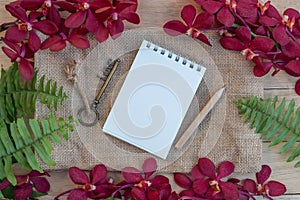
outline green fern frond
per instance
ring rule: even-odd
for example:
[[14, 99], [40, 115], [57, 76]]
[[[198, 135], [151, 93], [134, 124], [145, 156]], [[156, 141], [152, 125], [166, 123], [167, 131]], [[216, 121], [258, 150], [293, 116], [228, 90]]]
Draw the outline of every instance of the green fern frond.
[[[284, 98], [281, 102], [278, 102], [278, 96], [274, 97], [272, 101], [271, 99], [266, 100], [253, 96], [248, 99], [244, 98], [238, 100], [235, 103], [241, 115], [243, 120], [247, 123], [251, 125], [251, 128], [255, 128], [256, 133], [263, 134], [263, 140], [271, 140], [269, 147], [270, 146], [274, 146], [283, 142], [287, 141], [283, 146], [280, 151], [281, 153], [293, 151], [287, 160], [289, 162], [293, 161], [296, 157], [300, 156], [300, 144], [292, 151], [292, 149], [300, 138], [300, 131], [299, 127], [300, 123], [300, 106], [295, 112], [295, 99], [291, 100], [287, 106]], [[295, 164], [295, 167], [300, 167], [300, 161]]]
[[0, 118], [0, 179], [7, 178], [12, 184], [16, 185], [16, 180], [12, 170], [12, 160], [15, 159], [24, 169], [31, 170], [35, 170], [42, 171], [42, 170], [34, 152], [36, 152], [41, 159], [44, 163], [50, 166], [54, 166], [55, 162], [51, 159], [50, 155], [53, 149], [51, 142], [51, 140], [54, 142], [61, 142], [59, 134], [64, 138], [68, 139], [68, 134], [67, 130], [73, 129], [72, 122], [73, 124], [73, 120], [71, 117], [67, 122], [62, 119], [56, 120], [56, 119], [53, 113], [51, 113], [48, 119], [42, 119], [39, 121], [36, 119], [30, 119], [27, 124], [23, 118], [16, 119], [18, 120], [7, 125], [4, 120]]
[[25, 117], [31, 114], [35, 109], [36, 101], [39, 96], [40, 102], [44, 104], [49, 108], [53, 108], [57, 110], [58, 105], [63, 103], [67, 96], [63, 91], [63, 87], [58, 88], [57, 83], [50, 80], [46, 82], [44, 76], [37, 82], [37, 71], [32, 80], [28, 82], [24, 81], [20, 75], [17, 62], [12, 65], [7, 71], [2, 70], [1, 74], [0, 85], [0, 119], [3, 119], [6, 123], [10, 123], [14, 121], [20, 117]]

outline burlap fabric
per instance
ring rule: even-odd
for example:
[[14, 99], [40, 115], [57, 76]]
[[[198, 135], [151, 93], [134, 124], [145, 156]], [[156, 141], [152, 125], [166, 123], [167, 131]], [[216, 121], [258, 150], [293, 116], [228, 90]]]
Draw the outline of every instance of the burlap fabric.
[[[55, 146], [52, 157], [58, 165], [54, 167], [49, 167], [42, 164], [44, 169], [64, 169], [74, 165], [84, 169], [89, 169], [97, 163], [103, 163], [113, 170], [120, 170], [126, 166], [140, 166], [144, 159], [152, 155], [103, 133], [101, 129], [110, 110], [138, 49], [143, 39], [148, 40], [177, 54], [204, 65], [208, 69], [178, 133], [176, 141], [208, 100], [210, 96], [225, 84], [227, 89], [225, 94], [195, 132], [192, 137], [183, 148], [179, 150], [172, 148], [166, 160], [157, 158], [160, 172], [172, 172], [177, 171], [188, 172], [197, 161], [199, 157], [207, 156], [217, 163], [226, 160], [230, 160], [236, 164], [236, 172], [253, 172], [258, 169], [261, 159], [261, 140], [241, 120], [234, 103], [238, 98], [254, 95], [262, 96], [263, 89], [261, 79], [255, 78], [252, 73], [252, 63], [245, 60], [239, 53], [225, 50], [218, 44], [218, 36], [212, 33], [208, 36], [214, 47], [206, 46], [193, 39], [186, 36], [171, 37], [165, 34], [161, 29], [153, 28], [146, 29], [137, 29], [124, 32], [121, 37], [116, 40], [109, 40], [100, 44], [92, 39], [92, 47], [87, 50], [79, 50], [69, 46], [63, 51], [56, 53], [48, 51], [40, 51], [36, 56], [35, 65], [39, 70], [39, 76], [46, 75], [46, 79], [52, 79], [58, 82], [58, 85], [63, 85], [66, 92], [69, 97], [56, 114], [59, 117], [77, 116], [79, 109], [83, 107], [82, 99], [72, 84], [66, 80], [63, 68], [70, 60], [77, 60], [77, 73], [79, 80], [79, 85], [85, 93], [91, 103], [94, 99], [96, 92], [103, 83], [97, 78], [97, 73], [103, 71], [109, 59], [121, 58], [121, 64], [101, 99], [98, 109], [100, 116], [99, 123], [91, 127], [84, 126], [80, 124], [76, 125], [75, 131], [69, 134], [69, 140]], [[39, 119], [48, 115], [49, 111], [45, 106], [37, 104], [36, 115]]]

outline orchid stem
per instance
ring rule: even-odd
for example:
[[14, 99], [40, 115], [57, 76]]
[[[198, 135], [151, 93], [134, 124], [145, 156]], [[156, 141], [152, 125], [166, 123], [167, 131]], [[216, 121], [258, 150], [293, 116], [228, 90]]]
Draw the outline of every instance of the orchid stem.
[[286, 26], [286, 31], [287, 33], [292, 39], [294, 41], [300, 46], [300, 44], [293, 34], [292, 34], [288, 28]]
[[114, 198], [114, 197], [118, 192], [122, 190], [133, 186], [133, 184], [128, 184], [123, 186], [122, 186], [118, 189], [112, 193], [112, 197]]
[[256, 198], [250, 194], [244, 191], [240, 190], [239, 189], [239, 193], [252, 199], [252, 200], [256, 200]]
[[71, 190], [68, 190], [60, 194], [53, 199], [55, 200], [59, 200], [60, 197], [66, 194], [71, 192], [73, 189], [69, 189]]

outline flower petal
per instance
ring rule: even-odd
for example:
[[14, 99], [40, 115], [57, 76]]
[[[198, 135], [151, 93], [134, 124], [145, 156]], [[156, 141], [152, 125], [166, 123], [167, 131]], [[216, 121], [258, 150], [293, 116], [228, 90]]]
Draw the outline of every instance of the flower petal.
[[61, 40], [52, 45], [49, 49], [52, 51], [56, 52], [61, 50], [65, 48], [66, 46], [66, 41], [65, 40]]
[[295, 18], [296, 19], [300, 17], [300, 15], [298, 11], [292, 8], [290, 8], [286, 9], [283, 13], [283, 15], [287, 15], [289, 18], [290, 19]]
[[171, 197], [172, 189], [170, 184], [164, 184], [160, 187], [159, 191], [160, 189], [160, 199], [169, 199], [170, 195]]
[[88, 198], [88, 196], [86, 192], [80, 189], [73, 189], [69, 195], [68, 194], [67, 200], [87, 200]]
[[140, 19], [138, 14], [136, 13], [130, 12], [132, 13], [124, 13], [120, 14], [121, 17], [129, 22], [134, 24], [138, 24], [140, 23]]
[[170, 35], [173, 36], [177, 36], [183, 34], [185, 34], [188, 29], [189, 28], [180, 21], [178, 20], [172, 20], [168, 22], [163, 26], [165, 32]]
[[69, 176], [71, 179], [75, 184], [79, 184], [83, 185], [87, 183], [89, 183], [89, 179], [85, 172], [80, 169], [76, 167], [72, 167], [70, 168], [69, 169]]
[[192, 27], [192, 25], [196, 15], [196, 8], [192, 5], [188, 5], [184, 7], [181, 12], [181, 16], [184, 21], [185, 21], [188, 26], [188, 27]]
[[100, 41], [98, 42], [103, 42], [108, 39], [109, 33], [107, 29], [103, 23], [100, 23], [98, 28], [96, 32], [95, 31], [95, 36], [96, 40]]
[[300, 60], [291, 60], [285, 67], [286, 72], [291, 75], [297, 77], [299, 77], [300, 75]]
[[75, 6], [74, 6], [70, 3], [66, 1], [52, 1], [52, 3], [56, 5], [62, 9], [71, 13], [74, 13], [76, 10]]
[[122, 20], [120, 19], [115, 21], [114, 21], [108, 25], [108, 30], [112, 38], [115, 39], [121, 35], [121, 34], [124, 30], [124, 24]]
[[19, 68], [21, 76], [27, 81], [30, 81], [32, 78], [34, 74], [34, 69], [32, 63], [25, 59], [21, 58]]
[[300, 95], [300, 80], [299, 78], [295, 85], [295, 90], [298, 95]]
[[80, 49], [86, 49], [90, 47], [90, 45], [89, 41], [85, 36], [78, 34], [70, 34], [69, 38], [68, 36], [68, 41], [74, 46]]
[[275, 28], [274, 29], [272, 33], [272, 34], [274, 38], [279, 44], [283, 46], [284, 45], [285, 45], [290, 41], [288, 36], [286, 32], [286, 29], [284, 25], [281, 25]]
[[218, 173], [217, 178], [218, 180], [230, 175], [231, 174], [233, 173], [234, 169], [234, 164], [232, 162], [228, 161], [226, 161], [222, 162], [218, 167], [218, 171], [217, 169]]
[[274, 44], [275, 44], [273, 40], [267, 37], [261, 36], [257, 36], [257, 37], [253, 39], [250, 46], [248, 47], [252, 50], [259, 50], [264, 52], [268, 52], [271, 51], [274, 46]]
[[256, 64], [253, 69], [253, 72], [255, 76], [260, 77], [264, 76], [265, 75], [270, 71], [273, 66], [273, 63], [271, 62], [261, 62], [260, 58], [259, 57], [255, 57], [252, 59], [255, 64]]
[[53, 22], [58, 26], [60, 25], [62, 20], [60, 14], [58, 10], [55, 6], [52, 6], [49, 8], [48, 15], [47, 14], [48, 18], [46, 18]]
[[245, 179], [243, 182], [243, 189], [251, 193], [256, 194], [257, 192], [257, 185], [255, 181], [251, 179]]
[[25, 9], [30, 10], [36, 10], [38, 9], [43, 5], [44, 1], [45, 0], [22, 0], [20, 5]]
[[224, 199], [228, 199], [235, 200], [239, 199], [239, 193], [237, 185], [234, 184], [230, 182], [221, 182], [220, 185], [222, 192], [224, 196]]
[[17, 26], [13, 26], [11, 27], [10, 27], [6, 30], [5, 37], [8, 40], [14, 42], [20, 42], [24, 40], [27, 34], [27, 31], [21, 30], [19, 30]]
[[237, 32], [235, 32], [238, 37], [244, 44], [244, 45], [248, 45], [251, 40], [251, 33], [249, 29], [250, 28], [244, 27], [246, 26], [242, 26], [240, 27], [235, 31]]
[[22, 7], [18, 5], [18, 2], [13, 2], [5, 6], [6, 10], [10, 12], [10, 14], [18, 19], [22, 20], [23, 22], [27, 22], [28, 20], [26, 12]]
[[0, 185], [0, 191], [10, 186], [11, 184], [8, 180], [7, 178], [3, 180]]
[[88, 10], [88, 13], [85, 25], [88, 31], [92, 33], [95, 33], [97, 30], [99, 25], [98, 24], [97, 18], [95, 16], [91, 11], [92, 10]]
[[149, 190], [151, 191], [147, 191], [147, 200], [149, 199], [153, 200], [157, 200], [161, 199], [160, 196], [160, 191], [156, 190]]
[[201, 4], [202, 9], [206, 11], [211, 14], [214, 14], [218, 12], [224, 4], [222, 2], [214, 1], [206, 1]]
[[289, 43], [283, 46], [282, 47], [282, 52], [287, 56], [291, 58], [295, 58], [300, 56], [300, 47], [296, 42], [292, 41], [289, 42]]
[[34, 185], [34, 186], [38, 192], [45, 193], [49, 191], [50, 189], [50, 185], [47, 179], [43, 177], [31, 177], [30, 180]]
[[150, 180], [152, 184], [152, 186], [156, 188], [160, 188], [162, 185], [169, 184], [169, 179], [166, 177], [162, 175], [158, 175], [156, 176]]
[[148, 179], [157, 169], [157, 164], [155, 159], [153, 158], [149, 158], [145, 160], [142, 166], [143, 171], [145, 174], [145, 179]]
[[277, 9], [272, 5], [270, 4], [268, 8], [265, 12], [265, 15], [275, 19], [279, 21], [280, 22], [282, 20], [281, 15]]
[[279, 182], [275, 181], [270, 181], [264, 186], [267, 187], [269, 190], [269, 195], [272, 196], [279, 196], [283, 195], [286, 191], [286, 189], [285, 185]]
[[41, 45], [41, 41], [37, 34], [36, 34], [34, 30], [30, 31], [29, 34], [28, 45], [31, 51], [36, 52], [38, 51]]
[[183, 188], [187, 189], [191, 188], [193, 183], [191, 179], [185, 174], [181, 173], [174, 173], [174, 180], [177, 185]]
[[210, 42], [207, 37], [203, 34], [202, 33], [200, 34], [199, 35], [197, 38], [198, 39], [206, 44], [210, 46], [212, 46]]
[[217, 20], [221, 23], [228, 27], [231, 27], [234, 23], [235, 19], [234, 17], [228, 8], [229, 7], [223, 7], [217, 14]]
[[11, 62], [17, 61], [16, 60], [19, 56], [19, 55], [10, 49], [6, 47], [2, 47], [3, 52], [11, 59]]
[[216, 177], [215, 170], [215, 166], [214, 164], [210, 159], [206, 158], [200, 158], [198, 162], [198, 165], [200, 170], [202, 174], [210, 178], [211, 178], [215, 179]]
[[259, 23], [260, 23], [265, 26], [270, 26], [272, 27], [280, 23], [281, 22], [276, 19], [272, 18], [268, 16], [261, 16], [259, 19]]
[[211, 14], [207, 12], [203, 12], [199, 14], [196, 18], [194, 24], [193, 22], [193, 27], [196, 28], [211, 28], [214, 22], [214, 16]]
[[202, 195], [202, 194], [206, 193], [209, 188], [209, 180], [205, 180], [199, 179], [200, 180], [196, 180], [193, 185], [193, 188], [194, 192], [198, 194], [198, 195]]
[[135, 183], [139, 182], [144, 179], [143, 178], [139, 170], [133, 167], [127, 167], [123, 169], [122, 170], [122, 174], [126, 182], [131, 183]]
[[79, 11], [79, 12], [74, 13], [68, 16], [65, 21], [65, 26], [69, 28], [76, 28], [83, 24], [86, 18], [87, 12], [83, 11]]
[[42, 45], [41, 43], [41, 48], [39, 48], [43, 50], [49, 48], [53, 45], [61, 40], [62, 40], [62, 38], [56, 35], [54, 35], [50, 37], [43, 41]]
[[261, 170], [257, 173], [256, 174], [257, 183], [260, 184], [264, 184], [269, 177], [270, 177], [271, 172], [271, 168], [267, 165], [262, 165], [262, 166]]
[[201, 179], [205, 178], [203, 177], [205, 176], [201, 173], [199, 168], [198, 165], [195, 165], [192, 169], [191, 171], [191, 175], [194, 180]]
[[49, 20], [40, 20], [42, 21], [35, 22], [33, 23], [33, 27], [38, 30], [47, 35], [51, 35], [57, 33], [58, 29], [58, 28], [55, 24], [55, 23]]
[[243, 50], [248, 47], [244, 46], [239, 39], [231, 37], [224, 37], [220, 39], [220, 44], [221, 44], [223, 48], [230, 50], [242, 51]]
[[25, 200], [29, 198], [33, 191], [32, 188], [32, 187], [29, 183], [25, 185], [20, 187], [16, 187], [14, 191], [14, 196], [16, 200]]
[[132, 195], [135, 200], [147, 200], [147, 199], [146, 195], [144, 191], [137, 188], [133, 188], [131, 192]]
[[106, 178], [107, 173], [107, 169], [103, 164], [99, 164], [95, 166], [94, 166], [91, 172], [90, 171], [90, 175], [91, 183], [94, 185], [98, 185], [96, 184]]

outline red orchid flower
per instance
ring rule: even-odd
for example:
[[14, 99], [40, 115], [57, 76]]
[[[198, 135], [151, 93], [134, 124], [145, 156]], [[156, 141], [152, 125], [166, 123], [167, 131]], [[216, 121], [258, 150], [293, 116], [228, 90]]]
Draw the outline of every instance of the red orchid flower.
[[106, 198], [110, 196], [111, 196], [112, 190], [111, 186], [108, 182], [106, 176], [107, 178], [107, 171], [106, 167], [102, 164], [99, 164], [94, 167], [91, 171], [88, 178], [85, 172], [80, 169], [76, 167], [73, 167], [69, 168], [69, 175], [71, 179], [74, 183], [79, 185], [79, 187], [74, 189], [69, 190], [55, 197], [55, 200], [57, 200], [62, 196], [67, 193], [70, 193], [67, 199], [70, 200], [86, 200], [89, 198], [97, 199]]
[[41, 9], [42, 14], [48, 19], [55, 23], [57, 25], [59, 25], [61, 21], [61, 17], [59, 13], [58, 7], [61, 9], [72, 13], [76, 11], [75, 7], [71, 4], [70, 3], [65, 1], [47, 0], [22, 0], [20, 4], [25, 10], [37, 10]]
[[95, 12], [97, 16], [97, 18], [104, 20], [103, 21], [107, 20], [107, 30], [106, 34], [102, 33], [101, 32], [105, 31], [103, 25], [95, 35], [96, 39], [97, 39], [101, 42], [106, 40], [108, 36], [108, 32], [110, 34], [113, 39], [115, 39], [120, 36], [120, 35], [124, 30], [124, 25], [123, 20], [136, 24], [140, 24], [140, 19], [137, 13], [136, 14], [137, 2], [136, 0], [125, 0], [121, 1], [121, 0], [112, 2], [109, 0], [104, 0], [98, 5], [98, 9]]
[[31, 80], [34, 74], [33, 62], [28, 59], [33, 59], [33, 52], [28, 48], [28, 44], [27, 43], [25, 44], [19, 45], [15, 43], [11, 42], [4, 38], [2, 38], [2, 41], [10, 48], [4, 47], [2, 47], [3, 52], [11, 59], [11, 62], [16, 62], [20, 63], [19, 66], [20, 73], [23, 78], [27, 81]]
[[157, 168], [156, 159], [150, 158], [144, 161], [142, 168], [144, 173], [142, 173], [137, 169], [133, 167], [127, 167], [122, 170], [122, 174], [126, 183], [132, 188], [127, 195], [132, 197], [136, 200], [163, 200], [168, 199], [171, 195], [171, 187], [168, 178], [164, 176], [160, 175], [150, 178], [155, 172]]
[[[14, 196], [16, 200], [26, 200], [30, 197], [33, 192], [34, 187], [36, 191], [41, 193], [45, 193], [49, 191], [50, 189], [50, 185], [47, 179], [43, 177], [40, 177], [45, 175], [49, 176], [49, 174], [47, 173], [41, 173], [37, 171], [33, 170], [29, 174], [20, 176], [16, 176], [17, 182], [17, 184], [14, 189]], [[7, 179], [6, 179], [4, 179], [0, 185], [0, 191], [12, 185], [11, 184]]]
[[269, 52], [273, 49], [274, 45], [274, 41], [271, 39], [267, 37], [263, 36], [258, 36], [251, 40], [251, 33], [249, 29], [249, 28], [242, 26], [235, 31], [236, 37], [230, 37], [226, 36], [220, 39], [220, 42], [223, 48], [231, 50], [234, 50], [241, 51], [242, 54], [245, 55], [247, 60], [251, 60], [256, 56], [263, 56], [265, 52], [266, 53]]
[[40, 17], [40, 13], [36, 12], [30, 12], [28, 16], [27, 15], [26, 11], [22, 8], [20, 7], [19, 2], [14, 2], [7, 5], [6, 4], [6, 9], [10, 12], [12, 16], [16, 17], [18, 20], [12, 24], [14, 24], [14, 25], [8, 28], [5, 35], [5, 38], [13, 42], [19, 42], [24, 41], [27, 35], [29, 35], [28, 38], [28, 45], [30, 49], [34, 52], [35, 52], [40, 48], [41, 42], [40, 38], [38, 36], [35, 31], [36, 30], [37, 30], [47, 35], [55, 34], [56, 33], [58, 29], [56, 25], [51, 21], [47, 20], [35, 21]]
[[77, 48], [82, 49], [86, 49], [90, 47], [90, 45], [89, 41], [85, 36], [80, 33], [80, 29], [74, 29], [70, 30], [70, 29], [64, 26], [64, 21], [62, 20], [58, 34], [54, 35], [51, 36], [44, 41], [43, 42], [41, 46], [41, 49], [48, 49], [48, 48], [52, 51], [59, 51], [65, 48], [67, 45], [69, 43]]
[[204, 179], [205, 177], [200, 171], [200, 170], [197, 164], [196, 166], [193, 167], [191, 171], [191, 178], [187, 175], [183, 173], [174, 173], [174, 180], [177, 185], [185, 189], [186, 190], [182, 190], [179, 194], [179, 196], [183, 198], [185, 197], [189, 198], [194, 197], [200, 197], [193, 189], [193, 182], [196, 180]]
[[67, 0], [70, 2], [75, 3], [75, 6], [77, 10], [76, 12], [68, 16], [65, 21], [65, 26], [69, 28], [78, 28], [83, 25], [89, 32], [94, 33], [95, 33], [99, 25], [98, 26], [98, 21], [94, 14], [94, 10], [92, 9], [93, 5], [99, 4], [98, 3], [102, 0]]
[[207, 0], [205, 1], [196, 1], [197, 3], [201, 5], [202, 9], [211, 14], [216, 14], [216, 17], [219, 22], [224, 25], [228, 27], [230, 27], [234, 24], [235, 18], [234, 13], [236, 13], [237, 1], [235, 0], [223, 0], [219, 1], [211, 0]]
[[200, 13], [196, 18], [196, 9], [193, 5], [188, 5], [183, 8], [181, 12], [181, 16], [185, 24], [182, 22], [178, 20], [172, 20], [166, 23], [163, 28], [164, 28], [165, 32], [170, 35], [175, 36], [182, 34], [186, 34], [194, 38], [196, 38], [205, 43], [209, 45], [211, 45], [207, 37], [203, 34], [203, 30], [211, 28], [213, 24], [214, 20], [214, 16], [207, 12]]
[[237, 199], [238, 199], [239, 195], [238, 188], [234, 183], [229, 182], [225, 182], [221, 180], [223, 178], [230, 175], [234, 170], [234, 164], [228, 161], [222, 162], [218, 167], [216, 172], [216, 168], [214, 164], [210, 159], [206, 158], [200, 158], [198, 162], [198, 166], [201, 173], [207, 177], [206, 179], [200, 179], [196, 180], [193, 184], [193, 189], [198, 195], [202, 195], [205, 194], [207, 199], [216, 199], [223, 198], [232, 200]]
[[272, 181], [267, 181], [267, 180], [270, 176], [271, 172], [271, 168], [269, 166], [265, 165], [263, 165], [261, 171], [257, 173], [256, 172], [256, 176], [257, 182], [251, 179], [248, 179], [244, 180], [243, 186], [243, 190], [244, 189], [254, 194], [264, 195], [265, 197], [274, 196], [278, 196], [283, 195], [286, 191], [286, 187], [281, 183], [276, 181], [270, 180]]

